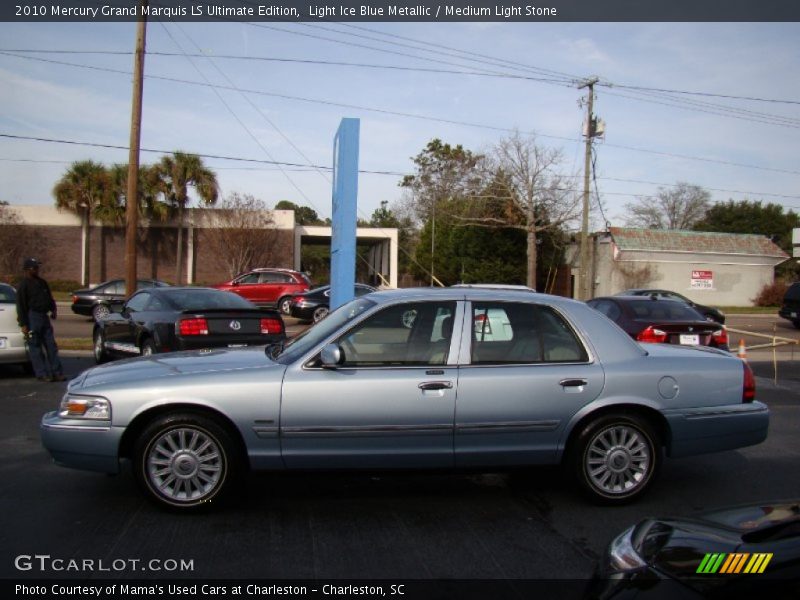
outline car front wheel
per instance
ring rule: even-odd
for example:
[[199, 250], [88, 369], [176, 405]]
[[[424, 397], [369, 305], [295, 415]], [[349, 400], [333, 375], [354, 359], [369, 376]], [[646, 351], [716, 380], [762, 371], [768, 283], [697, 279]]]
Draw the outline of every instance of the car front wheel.
[[105, 347], [105, 337], [102, 329], [96, 328], [93, 334], [93, 354], [97, 364], [101, 364], [108, 361], [109, 357]]
[[642, 494], [650, 484], [661, 464], [661, 447], [656, 432], [646, 420], [634, 415], [617, 414], [600, 417], [589, 423], [582, 429], [572, 449], [571, 462], [579, 484], [595, 501], [604, 504], [621, 504], [632, 500]]
[[135, 447], [134, 469], [137, 480], [150, 499], [163, 506], [184, 511], [195, 510], [221, 501], [237, 479], [240, 471], [240, 462], [236, 456], [236, 446], [227, 431], [211, 419], [201, 415], [188, 413], [173, 413], [161, 417], [149, 425], [140, 436]]

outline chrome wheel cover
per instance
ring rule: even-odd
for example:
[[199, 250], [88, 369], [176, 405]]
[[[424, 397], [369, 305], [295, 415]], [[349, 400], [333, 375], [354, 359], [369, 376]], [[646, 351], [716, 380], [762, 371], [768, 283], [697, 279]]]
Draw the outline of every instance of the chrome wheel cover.
[[109, 308], [102, 304], [98, 304], [93, 310], [93, 316], [96, 322], [104, 319], [109, 316], [110, 312]]
[[220, 445], [212, 436], [202, 429], [191, 427], [180, 427], [163, 432], [151, 444], [145, 458], [146, 463], [145, 467], [149, 485], [159, 494], [174, 504], [196, 504], [204, 501], [218, 491], [225, 475], [225, 457]]
[[326, 317], [329, 312], [329, 308], [322, 306], [324, 307], [319, 307], [314, 310], [313, 315], [313, 320], [315, 323], [320, 321]]
[[141, 351], [141, 355], [144, 356], [150, 356], [154, 354], [153, 349], [149, 344], [146, 343], [142, 345]]
[[584, 469], [590, 483], [597, 490], [607, 496], [615, 496], [628, 495], [646, 483], [651, 473], [653, 465], [653, 458], [651, 445], [645, 435], [638, 429], [630, 425], [616, 424], [603, 429], [593, 436], [584, 455]]
[[104, 350], [104, 344], [102, 335], [98, 333], [94, 338], [93, 350], [95, 359], [99, 362], [103, 356]]

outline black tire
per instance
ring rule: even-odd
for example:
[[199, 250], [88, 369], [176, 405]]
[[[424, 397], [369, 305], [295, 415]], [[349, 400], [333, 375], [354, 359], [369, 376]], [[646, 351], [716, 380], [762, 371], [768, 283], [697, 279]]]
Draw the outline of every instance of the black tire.
[[569, 451], [569, 463], [580, 487], [595, 502], [608, 505], [622, 504], [632, 501], [646, 491], [660, 468], [662, 460], [662, 448], [657, 432], [648, 421], [636, 415], [620, 413], [601, 416], [583, 426]]
[[93, 354], [97, 364], [102, 364], [108, 361], [110, 357], [104, 345], [105, 341], [105, 337], [102, 329], [96, 326], [93, 335]]
[[312, 322], [316, 323], [326, 318], [330, 311], [327, 306], [319, 306], [314, 309], [312, 316]]
[[140, 342], [140, 352], [141, 356], [150, 356], [158, 353], [157, 347], [154, 342], [151, 338], [146, 338]]
[[793, 324], [795, 328], [800, 329], [800, 320], [797, 320], [793, 321]]
[[29, 376], [34, 375], [34, 370], [31, 362], [24, 362], [26, 363], [21, 363], [20, 365], [24, 374]]
[[93, 307], [92, 312], [92, 316], [95, 322], [99, 322], [109, 316], [110, 310], [108, 306], [104, 304], [98, 304]]
[[280, 298], [277, 304], [277, 307], [280, 313], [284, 314], [289, 315], [291, 311], [291, 304], [292, 298], [289, 296], [285, 296]]
[[158, 418], [148, 425], [137, 439], [134, 449], [133, 469], [137, 481], [150, 500], [163, 507], [188, 512], [220, 504], [241, 479], [243, 461], [231, 436], [226, 429], [210, 418], [195, 413], [171, 413]]

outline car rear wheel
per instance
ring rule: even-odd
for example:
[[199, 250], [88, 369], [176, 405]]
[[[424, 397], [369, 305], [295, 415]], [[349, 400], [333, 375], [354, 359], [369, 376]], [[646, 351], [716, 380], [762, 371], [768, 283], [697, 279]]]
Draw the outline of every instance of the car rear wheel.
[[105, 336], [102, 329], [96, 328], [93, 334], [93, 354], [97, 364], [102, 364], [110, 359], [105, 347]]
[[103, 304], [97, 304], [92, 310], [92, 315], [95, 321], [98, 322], [108, 317], [110, 313], [109, 307]]
[[582, 429], [571, 450], [571, 462], [579, 484], [592, 499], [603, 504], [624, 504], [643, 494], [650, 484], [661, 464], [661, 447], [655, 429], [645, 420], [635, 415], [613, 414], [600, 417], [590, 422]]
[[189, 413], [173, 413], [162, 416], [150, 424], [138, 438], [134, 455], [134, 469], [137, 480], [150, 499], [163, 506], [184, 511], [189, 511], [221, 502], [240, 475], [241, 463], [236, 454], [236, 445], [227, 431], [213, 420], [202, 415]]
[[318, 322], [325, 318], [329, 313], [329, 308], [326, 306], [320, 306], [313, 310], [312, 318], [314, 323]]
[[283, 314], [290, 314], [291, 308], [291, 297], [285, 296], [280, 299], [277, 304], [279, 311]]

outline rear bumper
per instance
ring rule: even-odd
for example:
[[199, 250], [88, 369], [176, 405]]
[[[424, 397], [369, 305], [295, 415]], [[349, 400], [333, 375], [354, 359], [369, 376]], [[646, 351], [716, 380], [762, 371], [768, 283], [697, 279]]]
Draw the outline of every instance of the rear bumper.
[[756, 401], [751, 403], [673, 411], [665, 413], [672, 435], [669, 447], [669, 456], [674, 457], [686, 456], [736, 449], [761, 443], [767, 438], [769, 424], [769, 409], [765, 404]]
[[241, 338], [232, 338], [229, 336], [222, 336], [209, 335], [205, 336], [178, 337], [176, 341], [176, 350], [180, 351], [187, 350], [199, 350], [213, 348], [244, 347], [247, 346], [262, 346], [281, 342], [285, 340], [285, 335], [273, 335], [269, 336], [263, 335], [242, 336]]
[[43, 416], [40, 426], [40, 433], [43, 446], [51, 455], [56, 464], [66, 467], [112, 474], [117, 474], [120, 470], [118, 453], [124, 428], [114, 427], [107, 422], [88, 423], [62, 419], [53, 411]]
[[0, 333], [0, 337], [3, 341], [0, 345], [0, 364], [6, 364], [25, 363], [29, 360], [24, 337], [20, 331], [9, 333]]

